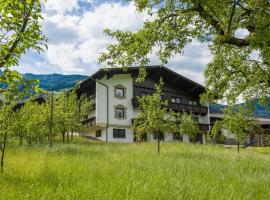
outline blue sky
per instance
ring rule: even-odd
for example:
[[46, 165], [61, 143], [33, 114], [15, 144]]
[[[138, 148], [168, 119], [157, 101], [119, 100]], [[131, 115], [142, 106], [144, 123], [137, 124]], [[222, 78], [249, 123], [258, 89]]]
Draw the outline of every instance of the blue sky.
[[[18, 70], [23, 73], [49, 74], [50, 73], [73, 74], [78, 74], [91, 75], [99, 68], [104, 66], [97, 64], [97, 59], [100, 53], [105, 50], [106, 45], [112, 42], [111, 39], [106, 37], [103, 33], [103, 28], [110, 28], [114, 30], [130, 30], [134, 31], [140, 27], [142, 23], [148, 16], [144, 13], [137, 13], [135, 6], [131, 3], [126, 3], [125, 1], [113, 0], [48, 0], [43, 6], [43, 14], [44, 20], [42, 21], [43, 31], [48, 39], [48, 49], [39, 55], [33, 52], [29, 52], [21, 58]], [[211, 55], [206, 45], [195, 41], [184, 49], [184, 54], [180, 55], [174, 55], [171, 59], [167, 66], [199, 83], [203, 83], [203, 71], [206, 65], [211, 60]], [[151, 64], [161, 64], [154, 54], [151, 58]]]

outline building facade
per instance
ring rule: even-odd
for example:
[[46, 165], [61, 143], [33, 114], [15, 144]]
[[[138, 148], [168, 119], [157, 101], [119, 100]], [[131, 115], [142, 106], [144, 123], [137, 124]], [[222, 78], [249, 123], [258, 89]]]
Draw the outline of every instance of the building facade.
[[[77, 91], [79, 95], [85, 94], [94, 99], [94, 108], [83, 122], [84, 126], [81, 132], [82, 135], [95, 139], [112, 142], [134, 142], [134, 134], [132, 130], [130, 130], [133, 120], [140, 111], [137, 97], [148, 95], [154, 93], [154, 85], [159, 82], [160, 78], [162, 77], [164, 84], [161, 98], [168, 101], [168, 107], [177, 112], [188, 112], [193, 114], [194, 118], [198, 121], [200, 129], [200, 133], [197, 140], [203, 143], [205, 140], [205, 134], [209, 128], [210, 123], [208, 106], [200, 104], [199, 97], [204, 91], [204, 87], [165, 67], [161, 66], [146, 66], [147, 75], [146, 80], [141, 83], [135, 82], [139, 72], [139, 67], [130, 67], [124, 71], [121, 69], [101, 69], [86, 80], [80, 83], [80, 87]], [[175, 139], [180, 139], [174, 133], [166, 133], [164, 140], [171, 141]], [[185, 134], [182, 140], [188, 141], [188, 137]]]

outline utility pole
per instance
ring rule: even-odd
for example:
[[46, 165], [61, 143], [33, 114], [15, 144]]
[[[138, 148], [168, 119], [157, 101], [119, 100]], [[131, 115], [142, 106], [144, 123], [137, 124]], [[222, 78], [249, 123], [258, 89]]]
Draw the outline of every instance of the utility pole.
[[53, 104], [54, 99], [53, 96], [53, 92], [51, 92], [51, 105], [50, 120], [50, 127], [49, 142], [49, 147], [52, 147], [52, 142], [53, 128], [53, 110], [54, 102]]

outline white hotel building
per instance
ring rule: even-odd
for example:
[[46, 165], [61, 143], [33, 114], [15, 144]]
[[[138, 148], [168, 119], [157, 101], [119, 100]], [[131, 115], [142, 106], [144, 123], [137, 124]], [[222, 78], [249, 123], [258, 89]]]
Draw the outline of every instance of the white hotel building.
[[[161, 76], [163, 78], [164, 84], [162, 91], [162, 98], [167, 100], [170, 108], [178, 112], [184, 112], [184, 111], [192, 113], [199, 124], [200, 129], [200, 133], [198, 137], [198, 141], [204, 142], [204, 136], [209, 127], [210, 122], [209, 115], [209, 108], [204, 105], [200, 105], [199, 97], [205, 90], [203, 86], [163, 66], [146, 66], [147, 76], [145, 81], [141, 83], [135, 81], [138, 74], [138, 67], [129, 67], [126, 72], [121, 69], [101, 69], [84, 81], [80, 83], [80, 87], [77, 91], [79, 95], [86, 94], [94, 98], [95, 105], [93, 109], [83, 122], [85, 126], [80, 134], [95, 139], [112, 142], [134, 142], [134, 133], [130, 128], [137, 113], [140, 112], [138, 106], [137, 96], [142, 96], [153, 93], [154, 89], [154, 84], [159, 82]], [[180, 138], [176, 134], [170, 133], [166, 133], [164, 140], [169, 141]], [[188, 137], [184, 136], [182, 140], [188, 140]]]

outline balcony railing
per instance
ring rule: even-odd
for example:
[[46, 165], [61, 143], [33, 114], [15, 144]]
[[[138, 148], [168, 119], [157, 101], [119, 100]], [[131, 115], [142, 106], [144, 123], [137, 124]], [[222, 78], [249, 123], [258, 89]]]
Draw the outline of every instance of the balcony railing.
[[[208, 112], [208, 107], [200, 105], [196, 106], [193, 105], [183, 104], [169, 102], [168, 105], [168, 107], [175, 111], [180, 112], [191, 112], [195, 114], [199, 114], [206, 115]], [[133, 98], [132, 101], [133, 107], [139, 107], [139, 103], [137, 99], [138, 98]]]
[[91, 127], [95, 125], [96, 125], [96, 117], [91, 117], [93, 118], [86, 119], [82, 121], [82, 124], [87, 127]]
[[199, 124], [199, 129], [203, 131], [208, 131], [209, 129], [209, 125], [207, 124]]

